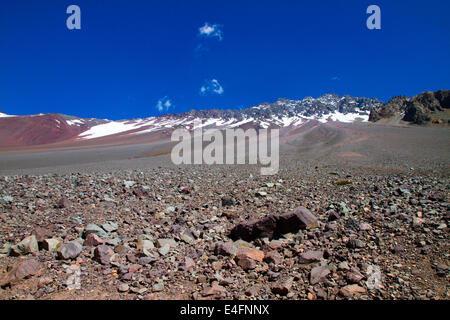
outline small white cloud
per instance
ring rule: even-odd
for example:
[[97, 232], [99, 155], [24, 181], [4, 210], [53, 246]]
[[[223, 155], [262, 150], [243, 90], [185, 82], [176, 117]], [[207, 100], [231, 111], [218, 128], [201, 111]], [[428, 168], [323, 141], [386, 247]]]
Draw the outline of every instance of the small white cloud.
[[166, 97], [159, 99], [156, 105], [156, 107], [159, 112], [167, 111], [172, 105], [172, 104], [171, 100]]
[[211, 79], [213, 80], [206, 80], [204, 85], [200, 88], [200, 94], [204, 95], [208, 93], [211, 93], [221, 95], [224, 93], [224, 89], [216, 79]]
[[203, 26], [199, 28], [199, 35], [205, 37], [210, 38], [217, 37], [220, 42], [223, 38], [222, 26], [217, 24], [210, 25], [210, 24], [206, 22]]
[[336, 76], [334, 76], [330, 79], [333, 81], [340, 81], [341, 80], [340, 77]]

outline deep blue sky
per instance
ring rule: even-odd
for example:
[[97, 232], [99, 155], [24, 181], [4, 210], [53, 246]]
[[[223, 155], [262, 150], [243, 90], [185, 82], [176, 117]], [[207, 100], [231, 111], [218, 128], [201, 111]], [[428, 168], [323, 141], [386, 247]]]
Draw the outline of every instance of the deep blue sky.
[[[426, 90], [450, 89], [450, 1], [427, 0], [423, 1], [354, 1], [344, 0], [322, 1], [242, 0], [238, 1], [162, 0], [158, 1], [130, 0], [28, 0], [18, 1], [2, 0], [0, 4], [0, 109], [9, 114], [62, 113], [85, 117], [118, 119], [159, 115], [157, 104], [160, 99], [165, 113], [164, 101], [170, 100], [169, 112], [183, 112], [191, 109], [242, 108], [284, 97], [294, 99], [330, 93], [377, 97], [384, 101], [397, 94], [412, 96]], [[373, 3], [381, 7], [382, 30], [367, 30], [366, 25], [366, 8]], [[81, 7], [81, 30], [68, 30], [66, 26], [66, 9], [71, 3]], [[201, 37], [198, 29], [207, 23], [218, 25], [223, 37]], [[210, 84], [206, 81], [216, 79], [224, 91]], [[200, 94], [202, 85], [207, 89], [207, 94]]]

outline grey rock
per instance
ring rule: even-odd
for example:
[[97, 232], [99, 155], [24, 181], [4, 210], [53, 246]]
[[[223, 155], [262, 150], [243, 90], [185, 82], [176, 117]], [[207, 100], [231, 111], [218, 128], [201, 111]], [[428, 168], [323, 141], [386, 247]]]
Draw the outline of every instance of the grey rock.
[[100, 237], [101, 238], [108, 238], [108, 234], [105, 230], [98, 226], [94, 224], [90, 224], [85, 228], [84, 233], [84, 235], [85, 239], [89, 234], [94, 234]]
[[65, 260], [70, 259], [74, 259], [78, 257], [82, 250], [82, 246], [79, 242], [75, 241], [71, 241], [71, 242], [64, 244], [61, 245], [57, 252], [58, 256], [59, 259], [63, 259]]

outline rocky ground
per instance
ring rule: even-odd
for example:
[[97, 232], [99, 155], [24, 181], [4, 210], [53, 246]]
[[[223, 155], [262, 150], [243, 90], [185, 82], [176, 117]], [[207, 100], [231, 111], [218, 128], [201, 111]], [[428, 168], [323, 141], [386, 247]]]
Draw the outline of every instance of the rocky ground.
[[392, 169], [364, 166], [336, 166], [319, 162], [302, 163], [286, 158], [276, 176], [260, 176], [258, 167], [244, 166], [189, 166], [78, 173], [0, 176], [0, 299], [338, 299], [449, 299], [449, 242], [448, 229], [450, 205], [448, 199], [450, 184], [447, 166], [436, 170]]

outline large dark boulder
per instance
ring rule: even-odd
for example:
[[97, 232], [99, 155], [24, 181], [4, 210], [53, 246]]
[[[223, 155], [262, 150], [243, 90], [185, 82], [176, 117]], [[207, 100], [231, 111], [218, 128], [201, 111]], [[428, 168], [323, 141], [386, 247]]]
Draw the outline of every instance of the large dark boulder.
[[229, 235], [231, 239], [242, 239], [246, 241], [251, 241], [258, 238], [263, 238], [276, 239], [287, 233], [294, 233], [301, 229], [305, 229], [308, 227], [313, 227], [317, 222], [317, 217], [304, 207], [297, 207], [294, 211], [283, 214], [273, 214], [258, 220], [253, 220], [236, 225], [231, 231]]

